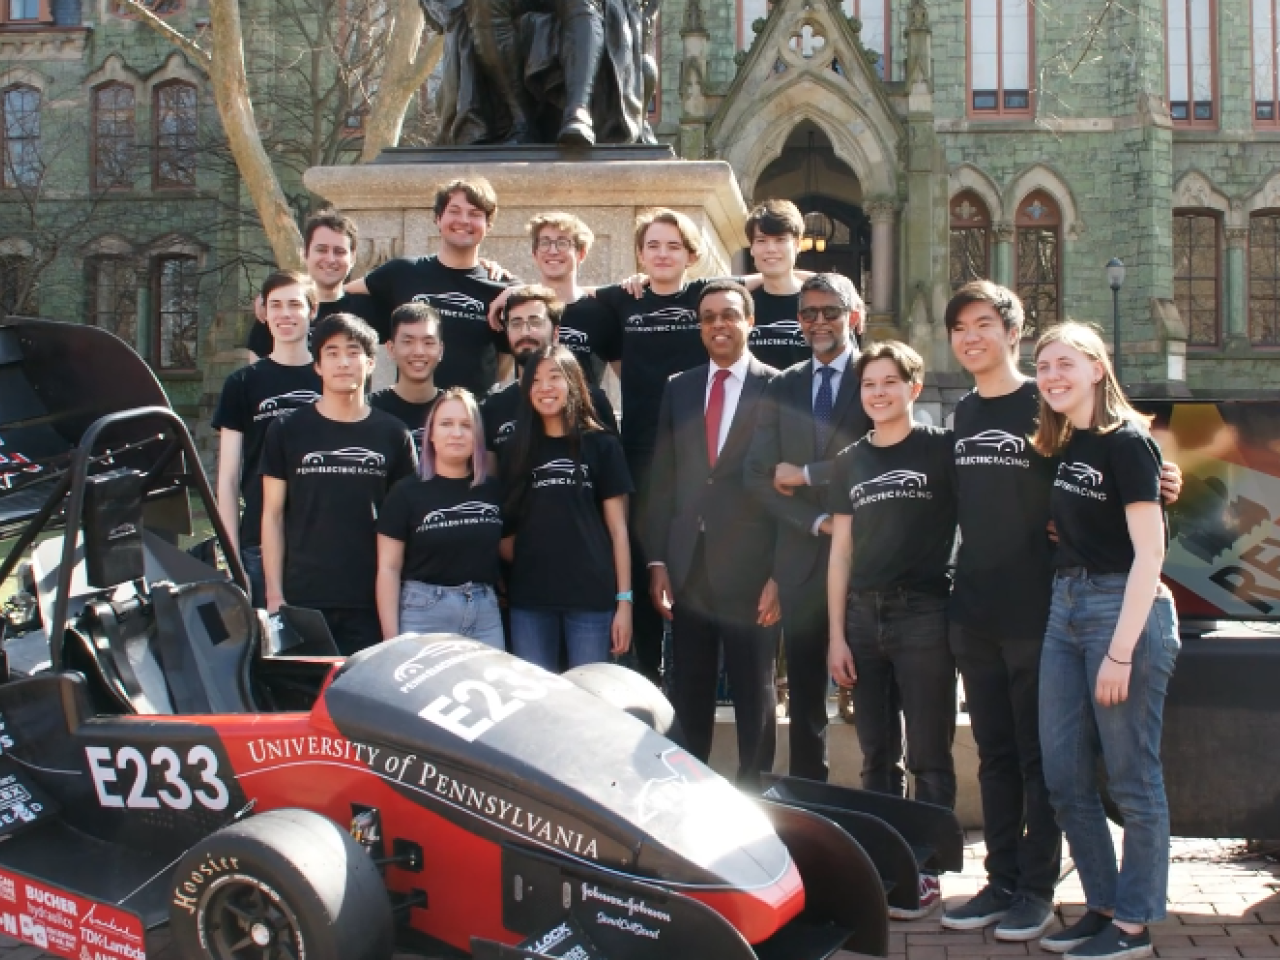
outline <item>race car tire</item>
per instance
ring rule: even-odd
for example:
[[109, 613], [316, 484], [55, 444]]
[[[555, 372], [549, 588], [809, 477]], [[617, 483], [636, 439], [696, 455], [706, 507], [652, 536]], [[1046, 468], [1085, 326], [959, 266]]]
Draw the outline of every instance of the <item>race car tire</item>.
[[673, 707], [657, 686], [636, 671], [612, 663], [591, 663], [569, 670], [562, 676], [600, 699], [640, 720], [660, 734], [670, 739], [678, 739], [679, 730]]
[[380, 874], [366, 850], [333, 821], [307, 810], [285, 809], [265, 813], [225, 827], [194, 846], [180, 861], [174, 875], [170, 909], [171, 933], [177, 956], [202, 960], [238, 960], [276, 955], [275, 944], [283, 948], [278, 955], [321, 960], [389, 960], [393, 952], [393, 922], [389, 898]]

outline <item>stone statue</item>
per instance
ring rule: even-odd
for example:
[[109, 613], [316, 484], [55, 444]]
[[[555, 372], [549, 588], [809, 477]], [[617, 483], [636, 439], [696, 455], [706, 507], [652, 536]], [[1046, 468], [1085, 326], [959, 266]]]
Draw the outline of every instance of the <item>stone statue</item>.
[[428, 19], [446, 38], [437, 108], [440, 145], [557, 143], [585, 147], [598, 143], [655, 143], [647, 118], [647, 105], [656, 84], [656, 65], [645, 52], [659, 0], [421, 0]]

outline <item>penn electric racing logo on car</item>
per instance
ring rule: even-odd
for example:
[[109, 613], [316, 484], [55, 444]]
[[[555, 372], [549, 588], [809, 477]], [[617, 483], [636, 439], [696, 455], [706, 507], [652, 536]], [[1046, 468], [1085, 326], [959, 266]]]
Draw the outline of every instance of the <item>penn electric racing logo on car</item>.
[[670, 306], [645, 314], [637, 314], [628, 316], [625, 327], [626, 331], [632, 333], [656, 333], [686, 331], [697, 328], [698, 324], [696, 313], [690, 308]]
[[468, 501], [455, 506], [438, 509], [427, 513], [416, 529], [419, 533], [452, 528], [485, 524], [501, 524], [500, 508], [493, 504], [481, 501]]
[[[7, 449], [0, 452], [0, 490], [10, 490], [20, 478], [21, 473], [34, 474], [43, 472], [43, 466], [32, 463], [28, 457], [21, 453]], [[6, 447], [5, 441], [0, 438], [0, 447]]]
[[768, 346], [804, 346], [805, 342], [801, 333], [799, 321], [783, 319], [772, 323], [755, 325], [751, 330], [749, 336], [749, 345]]
[[904, 469], [899, 469], [886, 472], [870, 480], [856, 484], [850, 489], [849, 497], [854, 510], [873, 503], [894, 499], [932, 499], [933, 495], [928, 489], [928, 475], [920, 472]]
[[361, 447], [348, 447], [335, 450], [310, 452], [304, 455], [295, 473], [300, 476], [311, 474], [336, 474], [382, 476], [386, 475], [386, 458], [384, 454]]
[[532, 488], [537, 489], [555, 486], [573, 486], [580, 481], [583, 488], [593, 489], [588, 464], [579, 464], [575, 466], [574, 461], [567, 458], [559, 458], [534, 467], [532, 471], [533, 477]]
[[287, 414], [300, 407], [311, 405], [320, 400], [320, 395], [314, 391], [302, 389], [281, 394], [266, 398], [259, 403], [257, 411], [253, 418], [255, 422], [279, 417]]
[[956, 439], [954, 449], [956, 466], [1012, 466], [1030, 469], [1031, 461], [1027, 454], [1028, 439], [998, 429], [989, 429], [970, 436]]
[[1106, 492], [1097, 488], [1101, 486], [1105, 477], [1100, 471], [1088, 464], [1080, 462], [1063, 462], [1059, 464], [1054, 486], [1079, 497], [1105, 502], [1108, 498]]
[[479, 320], [487, 322], [487, 308], [484, 302], [474, 297], [456, 292], [445, 292], [430, 294], [418, 294], [412, 298], [412, 302], [426, 303], [432, 307], [443, 317], [450, 317], [469, 320]]

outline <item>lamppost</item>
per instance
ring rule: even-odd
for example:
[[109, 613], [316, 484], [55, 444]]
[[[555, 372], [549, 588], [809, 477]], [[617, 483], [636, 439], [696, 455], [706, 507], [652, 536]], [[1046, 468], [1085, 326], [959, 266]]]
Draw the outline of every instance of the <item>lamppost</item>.
[[1121, 333], [1119, 315], [1119, 292], [1125, 280], [1125, 265], [1119, 258], [1113, 258], [1106, 264], [1106, 274], [1108, 282], [1113, 294], [1113, 366], [1117, 382], [1124, 386], [1121, 377]]

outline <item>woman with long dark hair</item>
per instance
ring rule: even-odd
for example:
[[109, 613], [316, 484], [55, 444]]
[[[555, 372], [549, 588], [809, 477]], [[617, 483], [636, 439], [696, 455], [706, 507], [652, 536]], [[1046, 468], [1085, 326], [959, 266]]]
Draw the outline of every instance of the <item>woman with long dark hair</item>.
[[500, 485], [487, 475], [483, 425], [472, 393], [458, 386], [442, 392], [426, 420], [419, 475], [405, 478], [392, 489], [383, 504], [378, 523], [378, 562], [376, 598], [384, 640], [405, 632], [459, 634], [502, 649], [505, 643], [496, 596], [502, 528]]
[[503, 547], [512, 562], [508, 585], [512, 648], [515, 654], [554, 672], [559, 667], [562, 634], [569, 667], [603, 661], [630, 648], [632, 624], [632, 591], [626, 503], [633, 487], [619, 440], [599, 423], [580, 365], [569, 350], [555, 343], [535, 353], [524, 365], [520, 386], [521, 399], [514, 435], [501, 462], [506, 491], [504, 512], [510, 540]]
[[[1032, 443], [1043, 456], [1059, 458], [1050, 505], [1059, 540], [1051, 611], [1042, 654], [1039, 691], [1039, 726], [1045, 778], [1058, 822], [1065, 831], [1084, 889], [1088, 910], [1074, 925], [1040, 940], [1043, 948], [1082, 960], [1122, 960], [1153, 955], [1148, 925], [1165, 918], [1169, 855], [1169, 817], [1160, 757], [1163, 705], [1180, 644], [1173, 601], [1160, 576], [1166, 543], [1160, 492], [1161, 452], [1148, 431], [1149, 419], [1136, 412], [1125, 398], [1100, 335], [1088, 325], [1068, 322], [1045, 331], [1035, 350], [1041, 416]], [[1098, 756], [1106, 768], [1108, 791], [1124, 818], [1123, 857], [1119, 868], [1099, 791]]]

